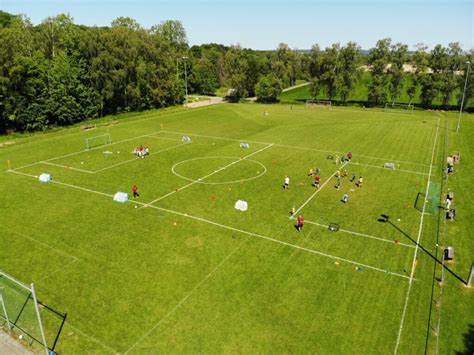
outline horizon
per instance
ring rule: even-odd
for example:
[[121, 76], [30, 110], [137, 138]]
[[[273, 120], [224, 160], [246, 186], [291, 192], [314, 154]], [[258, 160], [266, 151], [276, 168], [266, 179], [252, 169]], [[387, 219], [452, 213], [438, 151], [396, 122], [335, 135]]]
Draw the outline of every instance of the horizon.
[[426, 0], [405, 1], [383, 0], [368, 0], [355, 4], [345, 0], [337, 0], [330, 2], [301, 0], [288, 4], [281, 0], [258, 0], [254, 2], [243, 0], [238, 3], [224, 0], [201, 0], [197, 1], [179, 0], [174, 2], [143, 0], [134, 2], [127, 0], [105, 0], [99, 3], [89, 0], [82, 1], [78, 0], [65, 1], [53, 0], [2, 0], [2, 10], [15, 14], [25, 14], [35, 26], [50, 17], [63, 13], [69, 14], [77, 25], [96, 26], [110, 26], [113, 19], [123, 16], [134, 18], [143, 28], [149, 28], [166, 20], [179, 20], [185, 28], [189, 46], [213, 43], [229, 46], [239, 44], [243, 47], [258, 50], [273, 50], [281, 43], [287, 43], [291, 49], [308, 50], [316, 44], [323, 48], [336, 43], [345, 44], [350, 41], [356, 42], [364, 51], [374, 47], [377, 40], [389, 37], [395, 43], [400, 42], [408, 45], [410, 52], [421, 42], [431, 49], [437, 44], [445, 46], [452, 42], [459, 42], [465, 52], [473, 49], [473, 20], [474, 6], [470, 1], [462, 0], [447, 1], [443, 0], [430, 1]]

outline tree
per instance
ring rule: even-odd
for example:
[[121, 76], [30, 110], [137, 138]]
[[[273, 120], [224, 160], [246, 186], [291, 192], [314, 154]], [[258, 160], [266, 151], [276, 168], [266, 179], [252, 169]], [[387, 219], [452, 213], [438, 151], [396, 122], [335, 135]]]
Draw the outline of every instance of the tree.
[[267, 74], [269, 75], [262, 76], [256, 85], [255, 90], [257, 97], [258, 101], [270, 103], [271, 102], [276, 102], [278, 96], [282, 91], [282, 84], [280, 80], [273, 74]]
[[312, 98], [316, 99], [319, 95], [321, 90], [321, 84], [318, 78], [316, 77], [315, 77], [310, 80], [309, 88], [310, 92]]
[[245, 54], [240, 46], [232, 46], [227, 52], [225, 56], [225, 80], [227, 85], [230, 89], [229, 96], [232, 101], [237, 101], [244, 97], [248, 95], [246, 84], [247, 80], [248, 64]]
[[388, 70], [389, 78], [389, 88], [390, 98], [393, 102], [397, 101], [398, 97], [400, 96], [401, 90], [403, 86], [404, 72], [403, 66], [405, 63], [407, 58], [408, 46], [401, 43], [397, 43], [390, 47], [390, 66]]
[[349, 96], [353, 89], [356, 82], [360, 77], [359, 65], [360, 59], [360, 48], [357, 44], [353, 42], [349, 42], [346, 46], [342, 47], [339, 54], [339, 59], [341, 71], [340, 72], [340, 86], [339, 90], [342, 101], [346, 102]]
[[194, 92], [207, 95], [213, 95], [215, 91], [219, 86], [219, 79], [217, 70], [216, 66], [206, 57], [204, 56], [199, 59], [199, 61], [193, 66], [192, 73], [189, 77], [189, 82]]
[[321, 74], [319, 78], [320, 83], [322, 87], [325, 91], [329, 99], [332, 100], [337, 94], [340, 87], [340, 75], [341, 71], [339, 58], [340, 46], [339, 44], [335, 44], [330, 47], [325, 49], [322, 57], [321, 66]]
[[387, 38], [377, 41], [376, 47], [371, 49], [369, 54], [368, 63], [370, 68], [372, 79], [371, 83], [369, 86], [369, 94], [368, 96], [369, 100], [377, 104], [380, 104], [387, 101], [387, 87], [388, 79], [386, 71], [386, 68], [389, 62], [390, 56], [390, 49], [391, 39]]

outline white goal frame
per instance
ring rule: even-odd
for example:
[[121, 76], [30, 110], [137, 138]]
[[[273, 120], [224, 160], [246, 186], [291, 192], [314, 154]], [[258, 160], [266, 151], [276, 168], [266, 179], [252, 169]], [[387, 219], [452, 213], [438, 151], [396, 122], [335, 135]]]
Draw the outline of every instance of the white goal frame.
[[332, 102], [329, 100], [306, 100], [305, 105], [306, 108], [322, 107], [330, 109], [332, 105]]
[[91, 148], [91, 141], [95, 140], [102, 139], [104, 143], [98, 145], [98, 146], [111, 144], [112, 142], [110, 133], [105, 133], [107, 134], [104, 134], [92, 137], [85, 138], [85, 148], [86, 150], [90, 150]]
[[407, 112], [412, 113], [414, 112], [414, 108], [413, 104], [409, 103], [408, 104], [404, 103], [386, 102], [385, 104], [384, 111], [387, 112], [388, 112], [392, 110], [398, 111], [403, 110], [409, 111]]

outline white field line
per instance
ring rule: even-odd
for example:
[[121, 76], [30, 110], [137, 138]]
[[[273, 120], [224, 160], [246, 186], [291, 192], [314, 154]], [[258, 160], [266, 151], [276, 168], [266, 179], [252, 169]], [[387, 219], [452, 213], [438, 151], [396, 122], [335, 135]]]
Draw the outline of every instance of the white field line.
[[[129, 200], [129, 202], [142, 206], [147, 206], [154, 209], [187, 218], [199, 221], [229, 230], [269, 241], [287, 246], [296, 249], [304, 251], [325, 257], [335, 260], [346, 262], [358, 266], [363, 266], [369, 269], [403, 278], [409, 279], [409, 277], [405, 275], [393, 272], [351, 260], [328, 254], [311, 249], [303, 247], [276, 239], [240, 229], [225, 225], [202, 218], [171, 210], [133, 200]], [[113, 195], [65, 183], [60, 182], [54, 179], [51, 183], [59, 184], [65, 186], [84, 191], [105, 196], [109, 198], [113, 198]], [[34, 175], [25, 174], [20, 172], [10, 170], [9, 172], [36, 178]]]
[[240, 243], [208, 274], [199, 282], [192, 288], [190, 292], [177, 303], [174, 308], [173, 308], [162, 318], [151, 328], [144, 334], [127, 350], [123, 353], [125, 354], [129, 353], [133, 349], [148, 336], [157, 328], [170, 316], [179, 308], [180, 308], [182, 304], [188, 300], [199, 287], [203, 284], [218, 270], [222, 267], [222, 266], [250, 237], [247, 238], [247, 239]]
[[174, 138], [162, 137], [155, 135], [163, 132], [161, 130], [160, 132], [153, 134], [148, 135], [145, 137], [148, 137], [158, 139], [173, 141], [179, 141], [181, 140]]
[[418, 234], [417, 239], [416, 246], [412, 263], [410, 276], [408, 288], [406, 296], [397, 338], [396, 344], [394, 350], [394, 354], [397, 354], [401, 338], [405, 318], [409, 301], [410, 294], [412, 286], [412, 282], [415, 271], [416, 261], [423, 229], [423, 225], [425, 213], [425, 208], [428, 200], [428, 196], [431, 179], [432, 168], [436, 149], [436, 145], [438, 136], [440, 117], [438, 117], [437, 127], [434, 141], [432, 149], [431, 161], [430, 166], [424, 202], [421, 215]]
[[[111, 169], [124, 164], [131, 163], [129, 162], [140, 160], [140, 158], [136, 157], [124, 161], [107, 167], [95, 171], [92, 173], [98, 173], [106, 170]], [[149, 156], [167, 151], [183, 145], [190, 144], [188, 143], [179, 143], [181, 144], [174, 145], [165, 149], [155, 152], [150, 153]]]
[[70, 167], [65, 165], [57, 164], [45, 161], [43, 162], [39, 162], [38, 165], [40, 164], [44, 164], [54, 166], [63, 168], [76, 171], [93, 174], [96, 173], [93, 171], [82, 169]]
[[38, 283], [48, 278], [54, 274], [58, 273], [56, 272], [64, 271], [66, 268], [75, 263], [79, 260], [77, 258], [69, 263], [65, 264], [53, 271], [44, 276], [39, 279], [34, 281], [34, 283]]
[[[173, 131], [168, 131], [164, 130], [160, 132], [181, 135], [185, 135], [222, 140], [244, 142], [258, 144], [271, 144], [267, 142], [255, 141], [243, 139], [228, 138], [215, 136], [197, 134], [193, 133], [185, 133]], [[281, 147], [285, 148], [319, 152], [335, 154], [344, 155], [345, 153], [332, 150], [323, 150], [312, 148], [294, 146], [274, 143], [273, 145], [276, 147]], [[422, 166], [428, 167], [430, 165], [407, 161], [391, 159], [391, 158], [376, 157], [353, 153], [353, 157], [357, 156], [366, 158], [379, 160], [383, 160], [387, 162], [392, 162], [403, 163]]]
[[[343, 232], [349, 234], [355, 235], [367, 238], [373, 239], [392, 244], [399, 245], [406, 247], [413, 248], [415, 248], [415, 246], [408, 244], [403, 243], [399, 243], [395, 244], [395, 242], [394, 241], [366, 234], [348, 230], [340, 228], [338, 232]], [[321, 227], [328, 228], [330, 226], [323, 224], [307, 220], [305, 220], [306, 223], [313, 224]]]
[[194, 185], [218, 173], [223, 170], [227, 169], [227, 168], [240, 162], [269, 148], [273, 146], [273, 144], [270, 144], [256, 151], [228, 164], [225, 166], [220, 168], [209, 174], [194, 181], [193, 181], [186, 185], [168, 193], [144, 205], [143, 207], [148, 207], [153, 204], [162, 200], [176, 193]]
[[350, 162], [350, 164], [352, 164], [360, 166], [371, 167], [376, 168], [383, 169], [387, 171], [394, 172], [399, 171], [397, 172], [402, 172], [406, 173], [422, 175], [428, 176], [428, 173], [418, 172], [409, 170], [399, 169], [389, 169], [385, 168], [382, 166], [373, 165], [358, 163], [354, 162]]
[[154, 134], [160, 133], [162, 131], [156, 131], [156, 132], [143, 135], [123, 140], [119, 141], [113, 142], [109, 144], [92, 148], [88, 150], [83, 150], [56, 157], [51, 158], [46, 160], [42, 160], [38, 162], [25, 165], [11, 170], [21, 170], [21, 169], [42, 163], [44, 163], [76, 155], [89, 152], [95, 150], [100, 149], [104, 149], [109, 146], [122, 143], [136, 139], [148, 136]]
[[[34, 242], [42, 246], [50, 249], [54, 251], [59, 254], [61, 254], [69, 258], [71, 258], [75, 261], [79, 260], [78, 259], [77, 257], [70, 254], [61, 250], [51, 246], [43, 242], [37, 240], [27, 235], [12, 229], [2, 224], [0, 224], [0, 228], [3, 228], [11, 232], [24, 238]], [[26, 176], [34, 177], [35, 176], [29, 175]], [[17, 173], [19, 172], [14, 172]], [[19, 173], [22, 174], [24, 173]]]
[[319, 193], [326, 184], [328, 184], [338, 171], [348, 164], [346, 161], [341, 167], [328, 177], [328, 178], [312, 195], [296, 210], [290, 218], [290, 219], [294, 219], [297, 214], [314, 198], [315, 195]]

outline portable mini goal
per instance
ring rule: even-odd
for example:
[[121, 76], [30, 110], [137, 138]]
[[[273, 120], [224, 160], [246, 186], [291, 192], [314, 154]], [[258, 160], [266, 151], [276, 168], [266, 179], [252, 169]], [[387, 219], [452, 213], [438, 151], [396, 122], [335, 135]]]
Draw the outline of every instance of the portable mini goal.
[[400, 112], [400, 111], [408, 113], [413, 113], [414, 109], [414, 107], [412, 104], [398, 103], [393, 102], [389, 103], [387, 101], [384, 108], [385, 112]]

